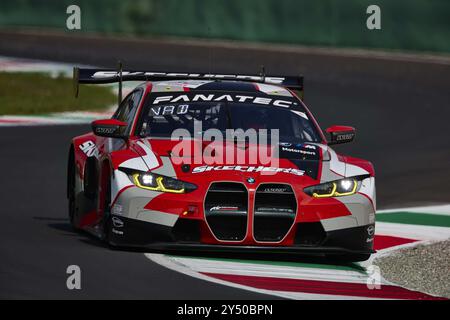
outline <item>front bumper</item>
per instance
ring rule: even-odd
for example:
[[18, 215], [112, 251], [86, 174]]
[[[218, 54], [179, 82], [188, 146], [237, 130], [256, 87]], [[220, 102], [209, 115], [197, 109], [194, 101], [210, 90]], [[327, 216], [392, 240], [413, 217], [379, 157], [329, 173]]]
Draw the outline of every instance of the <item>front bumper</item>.
[[[373, 225], [336, 230], [324, 233], [320, 241], [314, 244], [303, 244], [296, 240], [290, 245], [273, 244], [267, 243], [254, 245], [242, 243], [230, 244], [206, 244], [201, 242], [200, 221], [185, 219], [186, 224], [169, 227], [127, 218], [119, 217], [122, 223], [120, 227], [111, 226], [109, 242], [113, 246], [132, 248], [138, 248], [158, 252], [194, 252], [217, 253], [255, 253], [301, 255], [317, 255], [370, 254], [374, 253], [373, 246], [373, 240], [368, 233], [368, 229], [372, 229]], [[302, 232], [302, 228], [298, 227], [297, 232]]]
[[362, 254], [371, 254], [377, 252], [374, 250], [354, 250], [345, 248], [320, 246], [316, 247], [298, 246], [291, 246], [287, 247], [277, 246], [254, 246], [218, 245], [198, 244], [178, 243], [151, 243], [153, 244], [141, 245], [128, 245], [125, 247], [133, 248], [137, 248], [149, 250], [153, 252], [170, 253], [182, 252], [217, 253], [240, 253], [263, 254], [277, 254], [300, 255], [339, 255]]

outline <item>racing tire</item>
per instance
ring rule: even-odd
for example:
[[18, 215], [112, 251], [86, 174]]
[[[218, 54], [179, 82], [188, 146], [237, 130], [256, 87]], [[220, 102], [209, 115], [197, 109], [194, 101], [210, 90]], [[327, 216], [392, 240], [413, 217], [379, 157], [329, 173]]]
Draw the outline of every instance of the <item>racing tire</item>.
[[[110, 245], [111, 229], [111, 210], [110, 206], [111, 200], [111, 178], [108, 170], [107, 175], [109, 175], [105, 179], [103, 203], [103, 208], [102, 231], [102, 239], [106, 244]], [[103, 172], [103, 174], [105, 173], [107, 172]]]
[[75, 190], [76, 168], [74, 162], [73, 148], [69, 153], [68, 171], [67, 178], [67, 190], [68, 206], [68, 210], [69, 220], [72, 227], [77, 231], [78, 229], [75, 223], [76, 203]]

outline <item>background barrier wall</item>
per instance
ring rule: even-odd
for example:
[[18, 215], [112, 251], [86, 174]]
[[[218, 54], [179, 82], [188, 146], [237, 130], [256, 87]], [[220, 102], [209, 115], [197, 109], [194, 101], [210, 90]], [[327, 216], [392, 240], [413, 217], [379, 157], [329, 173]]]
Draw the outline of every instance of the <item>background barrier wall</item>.
[[[0, 28], [14, 28], [24, 27], [54, 29], [69, 32], [92, 32], [112, 34], [131, 34], [141, 36], [167, 36], [224, 39], [309, 45], [372, 48], [383, 48], [399, 50], [450, 52], [450, 0], [348, 0], [344, 1], [334, 0], [313, 1], [309, 0], [94, 0], [16, 0], [0, 2]], [[66, 30], [66, 7], [71, 4], [76, 4], [80, 6], [82, 14], [82, 29], [74, 31]], [[366, 25], [366, 9], [371, 3], [381, 7], [381, 30], [367, 30]]]

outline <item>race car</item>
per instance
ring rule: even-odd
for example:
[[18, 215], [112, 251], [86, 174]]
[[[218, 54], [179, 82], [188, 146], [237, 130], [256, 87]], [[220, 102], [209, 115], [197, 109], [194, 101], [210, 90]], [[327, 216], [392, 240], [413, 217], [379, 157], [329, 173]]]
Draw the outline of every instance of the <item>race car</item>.
[[[249, 252], [323, 255], [348, 261], [364, 261], [373, 253], [376, 203], [374, 167], [369, 161], [336, 153], [330, 146], [353, 141], [356, 129], [346, 126], [331, 126], [324, 133], [303, 101], [303, 77], [254, 75], [237, 75], [85, 69], [74, 68], [74, 81], [77, 95], [79, 84], [96, 84], [119, 83], [119, 105], [112, 118], [92, 121], [92, 132], [73, 138], [69, 149], [67, 189], [70, 221], [74, 228], [88, 231], [113, 246], [161, 251]], [[121, 99], [123, 81], [137, 81], [141, 83]], [[270, 161], [255, 156], [261, 149], [268, 151]], [[240, 137], [229, 135], [229, 131], [240, 133]], [[256, 132], [256, 141], [250, 134]]]

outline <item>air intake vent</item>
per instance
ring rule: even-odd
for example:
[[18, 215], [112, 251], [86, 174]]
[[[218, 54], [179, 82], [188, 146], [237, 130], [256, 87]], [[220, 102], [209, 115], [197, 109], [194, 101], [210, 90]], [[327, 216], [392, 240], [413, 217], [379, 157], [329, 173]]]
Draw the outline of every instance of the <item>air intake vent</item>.
[[306, 223], [298, 223], [295, 238], [294, 243], [304, 246], [318, 246], [325, 240], [326, 234], [320, 222], [308, 222]]
[[185, 219], [179, 218], [177, 221], [172, 230], [172, 233], [176, 242], [192, 242], [199, 243], [201, 238], [200, 233], [200, 225], [198, 220]]
[[245, 238], [247, 227], [248, 205], [248, 196], [247, 191], [244, 185], [239, 183], [221, 182], [219, 183], [213, 183], [210, 187], [205, 200], [205, 217], [208, 224], [215, 237], [220, 240], [227, 241], [241, 241]]
[[257, 241], [266, 242], [279, 242], [284, 238], [294, 223], [297, 209], [296, 199], [293, 190], [289, 185], [279, 184], [263, 184], [258, 187], [255, 198], [254, 225], [254, 237]]

